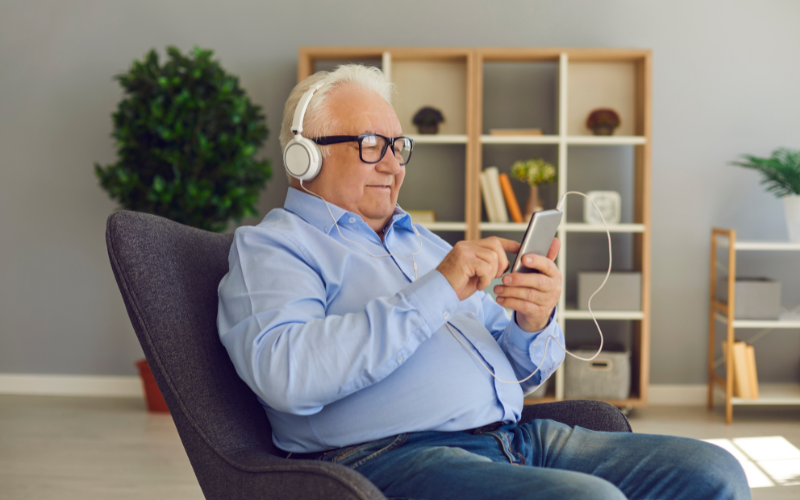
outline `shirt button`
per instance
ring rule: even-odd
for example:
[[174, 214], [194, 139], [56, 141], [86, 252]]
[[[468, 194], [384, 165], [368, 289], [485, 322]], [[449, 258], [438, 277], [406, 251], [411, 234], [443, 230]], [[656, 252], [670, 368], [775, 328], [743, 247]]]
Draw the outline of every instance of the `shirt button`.
[[402, 363], [403, 361], [403, 357], [402, 355], [398, 355], [396, 359], [397, 359], [398, 364]]
[[445, 320], [449, 318], [449, 313], [445, 311], [443, 314], [443, 317]]
[[351, 223], [355, 223], [356, 219], [355, 221], [355, 218], [351, 217], [350, 219], [349, 217], [349, 222]]

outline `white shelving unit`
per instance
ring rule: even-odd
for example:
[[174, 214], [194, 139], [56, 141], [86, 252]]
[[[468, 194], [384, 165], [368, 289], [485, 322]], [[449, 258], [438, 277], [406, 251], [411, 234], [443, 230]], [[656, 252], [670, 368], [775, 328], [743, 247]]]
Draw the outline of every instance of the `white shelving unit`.
[[[756, 406], [763, 405], [800, 405], [800, 386], [760, 384], [758, 399], [744, 399], [733, 396], [733, 364], [724, 362], [726, 374], [725, 378], [717, 374], [714, 357], [716, 346], [716, 322], [725, 325], [728, 350], [725, 359], [733, 359], [734, 329], [800, 329], [800, 314], [784, 314], [777, 320], [751, 320], [735, 319], [736, 298], [735, 293], [736, 267], [736, 252], [741, 251], [800, 251], [800, 243], [760, 241], [737, 241], [735, 230], [712, 228], [711, 243], [708, 366], [708, 410], [713, 409], [716, 388], [720, 390], [724, 397], [726, 412], [726, 423], [731, 425], [733, 417], [733, 406], [740, 405]], [[717, 271], [727, 272], [728, 304], [716, 300]], [[717, 253], [719, 249], [727, 249], [728, 265], [726, 266], [719, 262]]]
[[[635, 323], [633, 348], [635, 359], [631, 397], [623, 401], [608, 401], [618, 406], [646, 406], [649, 380], [649, 285], [650, 278], [649, 227], [650, 88], [649, 84], [650, 58], [648, 50], [632, 54], [568, 51], [544, 55], [536, 50], [511, 52], [499, 49], [486, 51], [479, 55], [476, 67], [479, 94], [483, 87], [481, 71], [484, 61], [510, 62], [558, 61], [557, 96], [557, 133], [553, 135], [529, 136], [502, 136], [480, 135], [476, 157], [479, 163], [482, 157], [481, 148], [486, 145], [556, 145], [558, 149], [558, 198], [567, 191], [569, 146], [636, 146], [635, 189], [637, 200], [624, 200], [635, 205], [635, 223], [609, 225], [609, 231], [615, 233], [628, 233], [636, 235], [636, 267], [642, 274], [642, 311], [594, 311], [597, 320], [630, 320]], [[590, 110], [604, 105], [620, 110], [627, 128], [620, 133], [639, 133], [642, 135], [595, 136], [583, 128], [583, 121]], [[567, 207], [557, 234], [562, 246], [556, 263], [563, 275], [567, 275], [567, 259], [568, 233], [604, 233], [605, 227], [568, 221]], [[566, 320], [592, 320], [588, 310], [578, 310], [566, 303], [566, 282], [558, 306], [558, 321], [567, 335]], [[480, 222], [478, 227], [481, 232], [524, 232], [528, 224]], [[604, 101], [605, 97], [591, 94], [596, 90], [591, 84], [598, 75], [607, 80], [611, 89], [624, 88], [623, 95], [611, 96], [611, 102]], [[564, 400], [564, 365], [555, 372], [555, 396], [538, 401]], [[569, 82], [574, 69], [580, 79], [590, 78], [591, 82]], [[478, 115], [482, 116], [482, 108], [478, 106]], [[531, 404], [537, 400], [525, 400]]]

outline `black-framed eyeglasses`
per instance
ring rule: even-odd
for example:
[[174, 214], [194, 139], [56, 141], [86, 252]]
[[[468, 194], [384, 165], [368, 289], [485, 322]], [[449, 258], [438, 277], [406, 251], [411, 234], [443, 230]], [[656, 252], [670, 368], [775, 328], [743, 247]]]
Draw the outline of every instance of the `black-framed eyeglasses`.
[[370, 164], [374, 164], [380, 162], [386, 153], [387, 149], [391, 146], [395, 157], [401, 165], [406, 165], [410, 159], [414, 144], [414, 140], [404, 136], [390, 138], [377, 134], [364, 134], [356, 136], [330, 136], [310, 139], [318, 145], [328, 145], [349, 142], [358, 142], [360, 159], [364, 162]]

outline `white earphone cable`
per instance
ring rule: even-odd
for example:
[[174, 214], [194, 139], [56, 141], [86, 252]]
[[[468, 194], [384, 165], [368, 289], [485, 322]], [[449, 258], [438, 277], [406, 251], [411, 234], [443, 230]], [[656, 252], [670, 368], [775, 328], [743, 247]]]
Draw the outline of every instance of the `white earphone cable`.
[[607, 234], [609, 255], [609, 261], [607, 273], [605, 278], [598, 289], [591, 295], [588, 301], [588, 308], [600, 335], [600, 345], [596, 353], [589, 358], [584, 358], [576, 355], [570, 352], [552, 335], [548, 335], [546, 340], [542, 359], [535, 370], [522, 380], [508, 381], [498, 378], [470, 348], [458, 337], [450, 326], [449, 322], [445, 323], [448, 329], [453, 336], [480, 364], [490, 375], [500, 382], [509, 384], [518, 383], [520, 384], [525, 382], [535, 375], [541, 368], [546, 358], [548, 346], [551, 339], [567, 354], [577, 359], [584, 361], [592, 361], [601, 353], [604, 341], [602, 331], [591, 308], [591, 303], [592, 299], [604, 286], [610, 274], [612, 265], [612, 252], [610, 234], [608, 227], [602, 213], [592, 199], [583, 193], [574, 191], [570, 191], [563, 194], [557, 205], [557, 210], [561, 210], [567, 195], [572, 194], [579, 194], [589, 200], [597, 211], [600, 216]]

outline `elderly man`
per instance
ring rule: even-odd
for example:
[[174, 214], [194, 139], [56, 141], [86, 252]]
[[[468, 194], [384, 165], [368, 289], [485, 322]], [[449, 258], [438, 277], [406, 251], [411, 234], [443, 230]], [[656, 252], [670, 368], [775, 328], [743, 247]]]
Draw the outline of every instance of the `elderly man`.
[[[292, 458], [326, 460], [354, 468], [371, 480], [387, 497], [420, 499], [553, 498], [749, 498], [749, 489], [738, 461], [719, 447], [688, 439], [627, 433], [595, 432], [547, 420], [519, 423], [524, 395], [539, 386], [563, 361], [564, 353], [552, 341], [544, 354], [549, 336], [563, 344], [563, 333], [554, 319], [563, 279], [553, 261], [561, 245], [555, 239], [547, 257], [527, 256], [523, 264], [541, 274], [507, 274], [496, 288], [497, 302], [482, 291], [509, 266], [505, 253], [519, 250], [516, 242], [499, 238], [459, 242], [453, 247], [423, 227], [415, 224], [396, 203], [414, 143], [405, 137], [390, 102], [392, 86], [377, 69], [351, 65], [313, 75], [296, 86], [287, 100], [281, 134], [283, 148], [304, 136], [319, 146], [321, 168], [302, 181], [293, 176], [283, 209], [272, 210], [258, 226], [237, 229], [229, 257], [230, 270], [219, 285], [218, 329], [240, 376], [257, 395], [271, 422], [274, 442]], [[309, 106], [296, 115], [298, 103]], [[510, 319], [503, 307], [515, 311]]]

